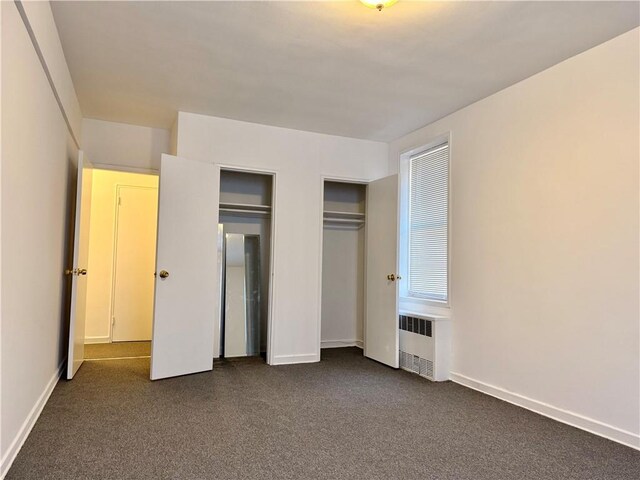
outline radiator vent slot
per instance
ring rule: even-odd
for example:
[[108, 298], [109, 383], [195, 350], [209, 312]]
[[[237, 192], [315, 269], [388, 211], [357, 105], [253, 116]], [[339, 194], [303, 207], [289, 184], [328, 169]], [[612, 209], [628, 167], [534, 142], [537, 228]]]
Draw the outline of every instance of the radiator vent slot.
[[400, 368], [412, 372], [429, 379], [433, 381], [433, 363], [431, 360], [419, 357], [418, 355], [415, 355], [399, 350]]
[[400, 362], [400, 368], [405, 369], [407, 368], [407, 355], [409, 355], [405, 352], [400, 350], [400, 356], [399, 354]]
[[420, 362], [421, 358], [416, 355], [413, 355], [412, 371], [416, 373], [419, 373], [420, 371]]
[[417, 373], [424, 376], [426, 375], [427, 367], [427, 360], [423, 358], [418, 357], [419, 361], [419, 370]]
[[424, 370], [421, 370], [420, 375], [424, 376], [428, 378], [433, 379], [434, 372], [433, 371], [433, 362], [430, 360], [426, 360], [425, 358], [425, 361]]
[[399, 326], [400, 330], [406, 331], [429, 337], [432, 337], [432, 321], [423, 318], [419, 318], [405, 315], [399, 315]]

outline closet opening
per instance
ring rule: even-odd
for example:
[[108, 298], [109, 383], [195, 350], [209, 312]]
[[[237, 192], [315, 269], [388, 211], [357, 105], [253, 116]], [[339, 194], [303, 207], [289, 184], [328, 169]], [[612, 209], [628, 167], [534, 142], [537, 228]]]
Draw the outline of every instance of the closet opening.
[[323, 184], [322, 278], [321, 303], [321, 348], [352, 347], [364, 348], [364, 320], [365, 308], [364, 299], [365, 279], [364, 275], [365, 259], [366, 184], [341, 181], [325, 180]]
[[91, 202], [90, 207], [87, 268], [79, 275], [86, 275], [86, 292], [84, 342], [84, 360], [103, 360], [115, 358], [137, 358], [150, 356], [153, 318], [154, 290], [154, 274], [155, 268], [159, 177], [155, 175], [93, 168], [90, 173]]
[[214, 331], [214, 359], [230, 359], [244, 357], [261, 358], [268, 362], [269, 335], [270, 331], [271, 264], [273, 217], [273, 191], [274, 175], [237, 170], [221, 169], [220, 174], [220, 193], [218, 239], [220, 302], [219, 320]]

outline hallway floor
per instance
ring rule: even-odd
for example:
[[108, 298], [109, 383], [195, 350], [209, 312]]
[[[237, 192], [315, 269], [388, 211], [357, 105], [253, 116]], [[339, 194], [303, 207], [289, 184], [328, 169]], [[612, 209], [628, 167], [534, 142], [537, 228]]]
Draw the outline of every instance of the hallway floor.
[[220, 362], [213, 371], [154, 382], [149, 381], [149, 359], [85, 362], [72, 381], [60, 381], [6, 479], [58, 479], [63, 480], [90, 479], [315, 479], [562, 480], [635, 480], [640, 469], [640, 452], [557, 422], [450, 382], [432, 383], [413, 374], [392, 369], [364, 358], [359, 348], [324, 350], [321, 363], [270, 367], [262, 362]]
[[130, 358], [149, 357], [151, 352], [151, 341], [136, 341], [134, 342], [122, 342], [98, 344], [85, 344], [85, 360], [91, 360], [118, 358]]

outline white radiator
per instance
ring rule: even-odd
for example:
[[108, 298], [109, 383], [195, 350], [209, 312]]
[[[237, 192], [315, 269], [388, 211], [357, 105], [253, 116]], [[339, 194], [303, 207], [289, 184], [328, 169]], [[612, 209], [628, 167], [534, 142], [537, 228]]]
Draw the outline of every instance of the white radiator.
[[445, 381], [449, 379], [450, 336], [450, 324], [448, 320], [440, 317], [433, 317], [406, 312], [401, 312], [399, 316], [399, 358], [400, 368], [417, 374], [433, 381]]

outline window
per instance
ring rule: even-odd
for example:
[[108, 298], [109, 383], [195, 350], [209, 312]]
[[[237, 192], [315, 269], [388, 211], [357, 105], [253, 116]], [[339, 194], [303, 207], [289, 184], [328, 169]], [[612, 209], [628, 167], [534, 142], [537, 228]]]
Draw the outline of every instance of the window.
[[449, 146], [447, 142], [413, 155], [409, 159], [408, 266], [408, 295], [448, 303], [448, 246]]

